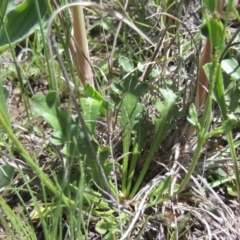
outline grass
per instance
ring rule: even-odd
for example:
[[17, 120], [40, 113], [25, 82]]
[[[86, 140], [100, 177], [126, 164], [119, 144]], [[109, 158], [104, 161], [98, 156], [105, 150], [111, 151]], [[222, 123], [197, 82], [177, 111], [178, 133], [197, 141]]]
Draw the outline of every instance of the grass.
[[[0, 110], [0, 188], [0, 236], [7, 239], [190, 239], [218, 238], [233, 239], [239, 237], [239, 201], [240, 191], [239, 168], [239, 124], [237, 119], [239, 112], [239, 51], [236, 35], [226, 34], [226, 30], [239, 31], [234, 22], [221, 22], [219, 12], [227, 19], [229, 13], [239, 20], [237, 9], [229, 2], [223, 13], [219, 7], [217, 13], [211, 1], [206, 0], [201, 8], [198, 3], [189, 4], [184, 1], [131, 1], [126, 2], [118, 1], [104, 1], [104, 5], [86, 3], [85, 17], [88, 27], [87, 39], [79, 40], [90, 45], [81, 50], [81, 43], [70, 38], [71, 19], [69, 6], [61, 9], [54, 4], [46, 5], [48, 26], [42, 21], [39, 30], [15, 43], [10, 41], [10, 47], [1, 53], [1, 72], [0, 99], [1, 103]], [[205, 73], [199, 74], [203, 69], [199, 62], [203, 35], [209, 38], [211, 50], [210, 62], [204, 66]], [[28, 60], [19, 62], [17, 49], [23, 49], [30, 48], [33, 56]], [[207, 81], [204, 99], [198, 100], [202, 77], [197, 76], [205, 76]], [[89, 53], [91, 68], [87, 60], [83, 65], [78, 63], [87, 59]], [[5, 35], [0, 27], [0, 42]], [[42, 5], [37, 18], [42, 18]], [[194, 13], [196, 17], [202, 15], [201, 20], [190, 15]], [[52, 6], [58, 10], [53, 14]], [[93, 72], [93, 79], [87, 80]], [[75, 29], [76, 40], [79, 32]]]

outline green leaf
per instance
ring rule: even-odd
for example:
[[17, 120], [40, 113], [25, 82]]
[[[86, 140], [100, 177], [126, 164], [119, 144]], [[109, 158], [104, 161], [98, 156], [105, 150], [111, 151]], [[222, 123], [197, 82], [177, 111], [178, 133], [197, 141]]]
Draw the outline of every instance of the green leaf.
[[147, 135], [147, 133], [149, 130], [153, 130], [154, 126], [151, 124], [146, 125], [145, 121], [146, 117], [141, 115], [136, 124], [134, 128], [134, 138], [133, 145], [132, 156], [130, 165], [128, 173], [128, 177], [127, 182], [128, 180], [127, 188], [127, 192], [131, 192], [130, 191], [132, 184], [134, 175], [139, 158], [142, 151], [147, 143], [146, 139]]
[[206, 38], [209, 37], [209, 32], [207, 23], [206, 22], [202, 24], [200, 28], [200, 32], [202, 36]]
[[111, 86], [112, 90], [119, 95], [122, 95], [124, 93], [124, 89], [121, 85], [117, 83], [113, 83]]
[[219, 106], [222, 114], [223, 119], [226, 120], [227, 120], [227, 110], [225, 98], [224, 87], [223, 83], [221, 67], [220, 64], [217, 64], [216, 67], [216, 71], [215, 69], [216, 75], [216, 82], [213, 90], [214, 94], [214, 95]]
[[204, 65], [203, 68], [207, 78], [210, 79], [211, 70], [212, 64], [213, 63], [208, 63]]
[[216, 173], [221, 177], [227, 177], [228, 175], [228, 173], [220, 167], [216, 169]]
[[[112, 170], [112, 163], [108, 162], [108, 161], [110, 154], [110, 148], [107, 146], [104, 147], [100, 150], [98, 154], [99, 158], [100, 161], [104, 171], [105, 175], [108, 176]], [[97, 176], [93, 176], [95, 180], [95, 178]], [[95, 162], [94, 165], [96, 165]], [[111, 163], [110, 164], [110, 165], [107, 164]], [[111, 166], [111, 168], [108, 167]], [[107, 165], [107, 169], [106, 167]]]
[[215, 18], [211, 18], [211, 19], [207, 21], [208, 26], [209, 34], [211, 45], [211, 49], [213, 56], [218, 55], [217, 53], [223, 49], [224, 45], [224, 36], [225, 32], [224, 31], [224, 27], [222, 23], [219, 19]]
[[100, 116], [100, 112], [101, 102], [97, 100], [90, 98], [81, 98], [80, 100], [83, 111], [83, 117], [85, 121], [86, 126], [87, 126], [89, 131], [91, 135], [95, 135], [96, 133], [96, 122]]
[[66, 138], [61, 130], [57, 131], [56, 131], [52, 133], [50, 140], [52, 144], [57, 145], [61, 145], [65, 144], [66, 140]]
[[217, 10], [218, 0], [204, 0], [204, 4], [209, 11], [213, 12]]
[[97, 223], [95, 228], [98, 233], [103, 234], [101, 235], [108, 233], [106, 232], [110, 232], [111, 233], [109, 237], [105, 239], [115, 239], [113, 234], [120, 232], [118, 225], [117, 221], [116, 223], [116, 218], [115, 218], [111, 216], [108, 216], [101, 220]]
[[97, 221], [99, 222], [97, 223], [95, 228], [98, 233], [103, 235], [104, 234], [108, 231], [111, 226], [112, 225], [108, 223], [103, 220], [99, 220], [101, 221]]
[[102, 165], [104, 165], [109, 157], [110, 153], [110, 148], [107, 146], [106, 146], [102, 148], [99, 154], [100, 161]]
[[[98, 154], [101, 165], [104, 171], [106, 177], [108, 177], [110, 173], [112, 170], [112, 162], [108, 162], [108, 161], [110, 154], [110, 149], [107, 145], [106, 147], [104, 147], [100, 150], [99, 150]], [[89, 171], [88, 172], [91, 177], [91, 179], [95, 181], [100, 187], [104, 187], [104, 185], [98, 169], [96, 165], [95, 161], [91, 160], [92, 161], [86, 161], [86, 165], [89, 169], [85, 172]]]
[[117, 95], [113, 93], [111, 93], [110, 96], [111, 100], [115, 103], [116, 106], [120, 105], [121, 101], [121, 98]]
[[224, 71], [233, 78], [237, 80], [240, 80], [240, 68], [238, 62], [233, 58], [229, 59], [226, 59], [221, 62], [221, 66]]
[[[120, 120], [121, 128], [123, 129], [122, 133], [123, 139], [123, 152], [126, 153], [130, 150], [129, 149], [131, 141], [131, 136], [133, 128], [136, 123], [135, 120], [138, 114], [142, 111], [143, 107], [143, 105], [138, 102], [140, 98], [147, 89], [148, 85], [144, 83], [138, 84], [138, 80], [137, 76], [131, 76], [127, 78], [126, 78], [123, 84], [124, 89], [120, 110], [121, 114], [120, 116]], [[127, 190], [127, 182], [128, 160], [129, 156], [125, 155], [123, 159], [123, 175], [122, 182], [123, 191], [127, 196], [126, 188]]]
[[228, 194], [234, 197], [237, 197], [238, 196], [237, 189], [236, 185], [231, 184], [227, 184], [226, 183], [227, 187]]
[[1, 102], [0, 107], [0, 120], [1, 120], [0, 122], [4, 121], [5, 122], [7, 126], [11, 128], [11, 125], [9, 116], [6, 103], [7, 99], [8, 92], [6, 88], [3, 86], [2, 79], [0, 79], [0, 104]]
[[121, 56], [119, 58], [119, 64], [121, 67], [123, 71], [123, 72], [128, 73], [130, 73], [132, 70], [133, 72], [134, 66], [131, 60], [130, 61], [127, 57]]
[[70, 113], [59, 107], [59, 104], [56, 92], [52, 91], [47, 94], [47, 96], [42, 95], [44, 94], [39, 93], [33, 96], [30, 102], [33, 110], [36, 114], [44, 118], [44, 120], [52, 126], [54, 130], [58, 132], [56, 136], [60, 139], [67, 139], [69, 136], [69, 132], [66, 127], [70, 126], [73, 122]]
[[[222, 115], [224, 120], [227, 120], [227, 112], [225, 96], [224, 89], [222, 74], [221, 68], [220, 64], [217, 63], [214, 70], [215, 70], [215, 80], [216, 80], [213, 91], [215, 97], [217, 102], [218, 103], [221, 110]], [[211, 75], [212, 67], [215, 66], [211, 63], [210, 63], [203, 65], [203, 68], [208, 79], [210, 79]]]
[[151, 147], [148, 154], [136, 183], [130, 195], [130, 198], [134, 196], [140, 185], [156, 152], [158, 149], [160, 144], [169, 130], [173, 128], [173, 126], [170, 122], [171, 118], [174, 117], [174, 113], [176, 112], [174, 105], [178, 98], [178, 95], [175, 93], [170, 89], [160, 89], [164, 101], [162, 102], [159, 100], [156, 101], [156, 108], [159, 112], [160, 113], [160, 117], [154, 119], [154, 133]]
[[[69, 136], [67, 140], [68, 140], [66, 145], [63, 150], [63, 153], [73, 158], [76, 157], [80, 159], [84, 159], [89, 160], [94, 158], [91, 148], [89, 146], [87, 137], [84, 132], [82, 128], [79, 125], [73, 124], [68, 127], [68, 136]], [[93, 142], [95, 149], [97, 150], [99, 146], [98, 146], [97, 142]]]
[[55, 130], [60, 130], [61, 128], [61, 123], [59, 118], [58, 117], [58, 106], [59, 104], [56, 92], [54, 91], [50, 92], [49, 92], [47, 96], [45, 96], [41, 93], [39, 93], [33, 96], [31, 100], [31, 105], [33, 109], [34, 112], [38, 115], [43, 117], [45, 121], [51, 125]]
[[[230, 111], [235, 113], [239, 113], [240, 111], [239, 105], [240, 99], [240, 90], [239, 88], [235, 88], [237, 87], [236, 83], [234, 83], [234, 87], [230, 92], [229, 91], [227, 95], [225, 95], [226, 103], [226, 105], [230, 107]], [[228, 90], [225, 90], [225, 94], [227, 91]]]
[[[7, 13], [7, 14], [4, 19], [4, 25], [8, 35], [11, 43], [14, 44], [21, 41], [25, 38], [31, 34], [37, 29], [39, 28], [38, 15], [36, 11], [35, 1], [29, 0], [25, 0], [25, 1], [14, 9]], [[0, 51], [7, 49], [9, 45], [7, 36], [5, 32], [3, 26], [2, 28], [0, 24]], [[47, 10], [46, 1], [40, 0], [36, 0], [39, 6], [40, 14], [42, 19], [46, 14]]]
[[168, 177], [167, 177], [161, 181], [157, 188], [152, 191], [149, 196], [150, 197], [149, 201], [149, 205], [152, 206], [158, 204], [163, 201], [167, 196], [168, 198], [170, 194], [170, 190], [172, 181], [172, 177], [170, 176]]
[[8, 165], [3, 165], [1, 166], [0, 164], [0, 189], [7, 186], [11, 183], [12, 177], [13, 177], [14, 169], [12, 166]]
[[221, 134], [226, 134], [230, 132], [233, 128], [237, 126], [238, 122], [238, 121], [237, 117], [232, 114], [229, 114], [228, 117], [229, 119], [223, 122], [222, 126], [219, 127], [213, 130], [205, 136], [207, 137], [205, 138], [208, 138], [214, 135]]
[[3, 21], [7, 8], [8, 4], [8, 0], [2, 0], [0, 3], [0, 29], [1, 29]]
[[218, 178], [212, 182], [211, 181], [210, 186], [213, 188], [218, 187], [218, 186], [223, 184], [226, 185], [227, 185], [228, 182], [231, 182], [232, 185], [234, 178], [235, 180], [235, 176], [233, 175], [229, 175], [229, 173], [226, 177], [222, 177], [222, 176]]
[[[108, 101], [103, 98], [102, 95], [89, 84], [87, 84], [86, 88], [84, 90], [85, 96], [99, 101], [101, 104], [101, 105], [105, 110], [109, 110], [113, 109], [113, 104], [112, 104]], [[100, 109], [100, 113], [102, 114], [104, 113], [103, 110]]]
[[[79, 125], [73, 124], [68, 128], [69, 136], [67, 140], [67, 144], [64, 147], [62, 151], [65, 155], [77, 161], [84, 161], [85, 165], [85, 169], [84, 171], [86, 183], [89, 183], [95, 181], [100, 187], [104, 187], [103, 181], [95, 160], [94, 158], [96, 157], [93, 152], [91, 147], [89, 146], [88, 139], [83, 130]], [[105, 175], [109, 175], [112, 169], [107, 161], [110, 154], [110, 147], [104, 147], [99, 151], [99, 145], [97, 141], [93, 138], [92, 144], [97, 153], [102, 166], [105, 173]], [[111, 165], [112, 167], [112, 162]]]
[[197, 128], [197, 131], [199, 131], [201, 126], [200, 125], [198, 121], [198, 116], [195, 105], [193, 104], [192, 103], [189, 109], [189, 117], [188, 115], [187, 119], [193, 126]]

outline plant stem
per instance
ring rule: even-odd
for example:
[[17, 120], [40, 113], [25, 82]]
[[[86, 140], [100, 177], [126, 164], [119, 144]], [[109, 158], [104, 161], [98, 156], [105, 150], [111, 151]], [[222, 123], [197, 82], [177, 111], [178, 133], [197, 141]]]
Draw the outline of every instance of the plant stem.
[[[85, 26], [85, 22], [84, 18], [83, 7], [81, 6], [73, 6], [72, 10], [73, 16], [73, 24], [74, 36], [76, 41], [75, 48], [75, 60], [77, 73], [81, 82], [84, 88], [87, 84], [88, 83], [94, 87], [94, 85], [92, 71], [91, 67], [89, 63], [89, 54], [87, 36]], [[81, 48], [81, 52], [77, 49]]]
[[227, 135], [229, 145], [232, 158], [233, 165], [234, 169], [234, 173], [236, 178], [236, 183], [238, 194], [238, 202], [240, 205], [240, 175], [238, 169], [239, 169], [238, 164], [236, 153], [235, 149], [234, 144], [232, 133], [233, 132], [229, 132]]
[[192, 173], [193, 173], [199, 158], [202, 150], [203, 145], [205, 141], [205, 138], [204, 138], [200, 136], [198, 136], [198, 142], [196, 150], [189, 168], [187, 171], [187, 173], [179, 187], [177, 194], [178, 193], [179, 193], [183, 191], [188, 183], [192, 175]]
[[41, 170], [34, 162], [25, 149], [10, 128], [4, 120], [0, 115], [0, 123], [1, 123], [8, 134], [13, 143], [22, 157], [26, 160], [27, 164], [31, 167], [32, 170], [47, 187], [51, 192], [62, 199], [64, 203], [68, 206], [70, 205], [74, 205], [74, 201], [71, 200], [65, 196], [64, 196], [62, 192], [57, 189], [57, 188], [52, 182]]
[[[209, 89], [207, 97], [207, 101], [206, 101], [204, 113], [202, 118], [200, 130], [197, 130], [197, 134], [198, 140], [197, 147], [195, 153], [193, 157], [192, 163], [191, 163], [187, 173], [179, 187], [178, 192], [179, 194], [185, 188], [191, 177], [192, 173], [193, 173], [201, 153], [201, 151], [206, 139], [206, 135], [209, 129], [211, 121], [212, 103], [212, 98], [214, 86], [220, 70], [219, 68], [218, 61], [219, 54], [216, 53], [211, 56], [209, 56], [205, 59], [209, 59], [208, 60], [212, 58], [212, 63], [210, 68], [210, 72], [208, 78], [210, 79], [209, 84]], [[207, 77], [204, 72], [205, 79], [207, 80]], [[207, 53], [210, 55], [211, 51]], [[209, 48], [210, 46], [210, 40], [209, 42]], [[200, 66], [203, 67], [203, 65]], [[202, 71], [204, 71], [203, 68]]]

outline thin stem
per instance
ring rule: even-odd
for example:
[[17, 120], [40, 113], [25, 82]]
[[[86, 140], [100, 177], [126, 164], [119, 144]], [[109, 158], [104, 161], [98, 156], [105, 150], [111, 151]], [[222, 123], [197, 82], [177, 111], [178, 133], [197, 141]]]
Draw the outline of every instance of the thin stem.
[[180, 185], [177, 193], [179, 193], [183, 191], [188, 183], [191, 177], [193, 172], [194, 172], [196, 166], [202, 150], [203, 145], [205, 141], [205, 138], [203, 138], [199, 136], [198, 137], [198, 142], [197, 147], [195, 153], [193, 157], [193, 159], [187, 172], [187, 173], [182, 182]]
[[108, 194], [107, 197], [112, 196], [112, 194], [107, 178], [105, 174], [99, 158], [98, 155], [97, 151], [94, 145], [94, 141], [89, 132], [84, 120], [75, 95], [70, 85], [70, 80], [68, 76], [68, 74], [62, 61], [57, 48], [55, 40], [53, 36], [51, 36], [50, 39], [50, 46], [53, 50], [56, 55], [56, 57], [62, 71], [64, 77], [71, 97], [77, 112], [80, 123], [83, 129], [85, 135], [87, 139], [89, 146], [90, 147], [95, 161], [103, 184], [105, 189]]
[[238, 194], [238, 202], [240, 205], [240, 175], [238, 169], [239, 169], [238, 164], [236, 153], [235, 149], [234, 144], [232, 133], [233, 132], [229, 132], [227, 135], [229, 145], [232, 158], [232, 160], [234, 168], [234, 173], [236, 178], [236, 182]]
[[52, 193], [60, 197], [67, 206], [75, 204], [73, 203], [75, 202], [71, 200], [64, 196], [62, 192], [58, 190], [54, 184], [52, 182], [41, 170], [34, 162], [25, 149], [15, 135], [4, 119], [0, 116], [0, 123], [1, 123], [8, 134], [9, 137], [12, 141], [19, 153], [26, 161], [33, 171], [49, 189]]

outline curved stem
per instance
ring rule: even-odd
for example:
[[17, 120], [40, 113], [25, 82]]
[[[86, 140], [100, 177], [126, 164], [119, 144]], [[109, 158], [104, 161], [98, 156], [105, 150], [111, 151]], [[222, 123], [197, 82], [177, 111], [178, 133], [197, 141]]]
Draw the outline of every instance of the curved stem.
[[205, 138], [203, 138], [199, 136], [198, 139], [197, 149], [196, 150], [189, 168], [188, 167], [187, 173], [179, 187], [177, 194], [178, 193], [179, 193], [183, 191], [188, 183], [192, 175], [192, 173], [193, 173], [199, 158], [202, 150], [203, 145], [205, 141]]

